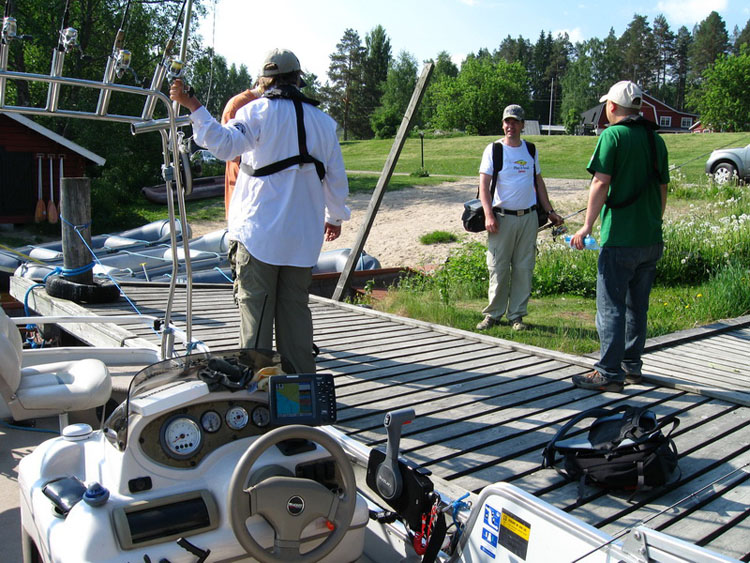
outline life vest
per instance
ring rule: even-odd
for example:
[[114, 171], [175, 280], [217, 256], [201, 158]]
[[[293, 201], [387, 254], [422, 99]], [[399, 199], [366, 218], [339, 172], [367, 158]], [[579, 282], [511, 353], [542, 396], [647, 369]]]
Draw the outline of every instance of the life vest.
[[254, 177], [266, 176], [280, 171], [295, 165], [314, 164], [320, 180], [322, 181], [326, 173], [324, 163], [309, 154], [306, 144], [306, 132], [304, 124], [304, 117], [302, 103], [318, 106], [319, 102], [304, 95], [296, 87], [289, 85], [282, 85], [270, 89], [262, 95], [269, 99], [288, 99], [293, 102], [296, 116], [299, 154], [256, 169], [247, 164], [241, 164], [240, 169], [245, 173]]

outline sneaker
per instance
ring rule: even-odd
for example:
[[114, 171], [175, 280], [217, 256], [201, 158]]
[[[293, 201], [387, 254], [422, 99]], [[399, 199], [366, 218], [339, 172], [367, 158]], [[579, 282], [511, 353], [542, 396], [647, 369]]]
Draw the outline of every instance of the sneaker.
[[625, 371], [626, 379], [627, 383], [637, 384], [641, 383], [643, 378], [641, 373], [640, 372], [636, 373], [630, 373], [627, 371]]
[[522, 331], [527, 329], [528, 328], [526, 324], [522, 322], [522, 318], [520, 318], [513, 321], [512, 322], [512, 330], [517, 331]]
[[572, 380], [573, 384], [579, 388], [596, 390], [601, 391], [607, 391], [622, 392], [624, 387], [624, 383], [619, 381], [614, 381], [607, 378], [602, 375], [597, 371], [593, 371], [584, 375], [573, 375]]
[[482, 321], [476, 325], [476, 329], [482, 331], [487, 330], [492, 327], [500, 324], [500, 321], [488, 315], [486, 315]]

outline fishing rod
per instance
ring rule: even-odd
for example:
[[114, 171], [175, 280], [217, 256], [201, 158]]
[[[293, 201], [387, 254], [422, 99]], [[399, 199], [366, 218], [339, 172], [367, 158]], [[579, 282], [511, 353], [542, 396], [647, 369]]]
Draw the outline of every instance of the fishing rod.
[[[66, 0], [63, 16], [58, 39], [58, 44], [53, 50], [52, 60], [50, 74], [51, 77], [58, 77], [62, 75], [63, 66], [66, 53], [71, 49], [78, 46], [78, 31], [74, 28], [68, 26], [69, 16], [70, 0]], [[55, 82], [50, 82], [48, 92], [46, 111], [55, 112], [58, 107], [60, 84]]]
[[622, 530], [613, 536], [612, 539], [584, 554], [570, 563], [577, 563], [587, 557], [611, 544], [621, 537], [631, 532], [637, 527], [643, 525], [661, 515], [675, 508], [693, 498], [698, 496], [716, 484], [741, 471], [748, 472], [746, 468], [750, 467], [750, 461], [725, 474], [720, 476], [698, 490], [693, 492], [672, 504], [644, 519]]
[[713, 152], [727, 147], [731, 145], [738, 145], [744, 142], [744, 141], [750, 137], [744, 137], [739, 140], [736, 140], [712, 150], [706, 153], [704, 153], [682, 163], [682, 164], [670, 166], [670, 171], [678, 169], [687, 164], [711, 154]]
[[[11, 16], [11, 4], [10, 0], [6, 0], [0, 36], [0, 71], [7, 71], [10, 43], [14, 40], [30, 40], [34, 37], [30, 35], [17, 35], [17, 20]], [[5, 107], [5, 97], [6, 77], [0, 77], [0, 108]]]
[[[103, 83], [108, 84], [114, 82], [115, 76], [121, 77], [125, 70], [129, 69], [132, 55], [130, 51], [123, 49], [125, 33], [124, 29], [129, 13], [132, 0], [128, 0], [126, 6], [121, 23], [116, 35], [113, 45], [112, 51], [108, 58], [103, 80]], [[103, 116], [107, 113], [107, 111], [111, 96], [111, 90], [101, 89], [96, 111], [96, 115]]]
[[[585, 211], [588, 208], [583, 208], [579, 210], [568, 215], [563, 217], [563, 220], [566, 220], [575, 216]], [[547, 222], [546, 224], [538, 228], [537, 232], [540, 232], [554, 226], [552, 222]], [[555, 229], [553, 229], [553, 236], [557, 236], [567, 231], [561, 231], [555, 232]]]
[[[155, 69], [149, 90], [160, 90], [168, 69], [170, 70], [170, 76], [175, 72], [171, 67], [173, 62], [177, 62], [181, 73], [182, 65], [181, 61], [173, 61], [171, 58], [172, 51], [175, 45], [175, 37], [188, 0], [183, 0], [182, 6], [170, 36], [165, 45], [162, 57]], [[146, 100], [141, 117], [144, 121], [151, 120], [156, 106], [157, 98], [154, 96], [149, 96]]]

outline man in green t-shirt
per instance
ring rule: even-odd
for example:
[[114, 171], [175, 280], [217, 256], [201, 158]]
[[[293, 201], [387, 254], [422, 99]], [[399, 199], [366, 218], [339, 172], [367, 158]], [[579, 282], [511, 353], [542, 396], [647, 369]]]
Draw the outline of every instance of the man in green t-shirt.
[[584, 237], [590, 234], [597, 217], [601, 215], [600, 252], [598, 263], [596, 325], [600, 340], [600, 357], [592, 373], [573, 376], [573, 383], [579, 387], [604, 391], [622, 391], [626, 379], [632, 383], [640, 383], [642, 364], [641, 356], [646, 338], [649, 296], [655, 275], [656, 264], [663, 254], [662, 219], [666, 204], [669, 177], [667, 151], [663, 140], [655, 132], [657, 124], [641, 117], [642, 91], [634, 82], [622, 81], [615, 84], [602, 99], [610, 126], [601, 135], [587, 168], [593, 175], [584, 225], [572, 238], [571, 245], [582, 250]]

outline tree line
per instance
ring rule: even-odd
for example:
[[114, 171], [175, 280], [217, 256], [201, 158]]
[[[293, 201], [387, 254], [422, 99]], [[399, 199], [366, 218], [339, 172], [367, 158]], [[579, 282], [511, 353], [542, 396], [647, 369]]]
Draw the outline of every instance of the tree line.
[[[610, 30], [608, 36], [572, 44], [567, 36], [541, 32], [535, 43], [522, 37], [505, 37], [494, 51], [483, 49], [468, 55], [459, 67], [452, 62], [450, 54], [442, 50], [433, 60], [435, 68], [417, 117], [418, 128], [474, 134], [497, 134], [501, 129], [501, 111], [508, 103], [519, 103], [527, 110], [527, 117], [547, 124], [552, 105], [552, 122], [574, 126], [581, 111], [593, 106], [612, 82], [632, 78], [653, 94], [676, 108], [697, 111], [706, 121], [724, 129], [750, 129], [750, 69], [750, 22], [730, 35], [722, 18], [715, 11], [690, 31], [683, 26], [673, 33], [663, 15], [651, 22], [637, 14], [619, 38]], [[306, 94], [318, 99], [341, 126], [344, 140], [394, 136], [410, 99], [420, 70], [416, 58], [404, 50], [395, 55], [385, 28], [377, 25], [362, 38], [354, 29], [346, 29], [331, 56], [326, 78], [306, 74]], [[77, 28], [80, 47], [66, 55], [63, 75], [100, 82], [119, 27], [125, 32], [124, 47], [132, 53], [131, 68], [116, 80], [121, 83], [147, 86], [167, 40], [176, 28], [183, 0], [81, 0], [70, 3], [69, 25]], [[131, 135], [126, 125], [80, 119], [34, 118], [50, 129], [108, 159], [105, 168], [90, 170], [94, 180], [93, 206], [108, 210], [107, 219], [117, 219], [121, 202], [130, 202], [141, 187], [160, 182], [161, 144], [158, 134]], [[7, 0], [11, 15], [17, 19], [19, 33], [32, 34], [33, 40], [11, 42], [8, 70], [48, 75], [52, 51], [57, 46], [65, 0]], [[254, 80], [244, 65], [230, 65], [196, 34], [197, 22], [211, 4], [203, 0], [194, 0], [194, 15], [185, 76], [213, 115], [219, 115], [229, 97], [251, 86]], [[33, 107], [45, 107], [47, 88], [45, 84], [9, 81], [6, 93], [7, 103]], [[59, 108], [89, 111], [96, 107], [97, 91], [62, 87]], [[114, 93], [110, 113], [139, 114], [144, 99]]]
[[[564, 123], [571, 133], [580, 122], [582, 112], [596, 105], [600, 96], [617, 80], [631, 79], [652, 95], [676, 109], [700, 113], [704, 123], [719, 129], [738, 130], [750, 128], [750, 102], [745, 94], [750, 86], [750, 19], [741, 31], [736, 27], [730, 35], [721, 16], [715, 10], [690, 31], [684, 25], [674, 32], [662, 14], [650, 21], [637, 13], [619, 38], [611, 28], [604, 39], [594, 38], [573, 44], [566, 33], [552, 37], [551, 32], [541, 31], [535, 42], [524, 38], [507, 36], [493, 52], [485, 48], [468, 55], [459, 68], [452, 62], [449, 52], [440, 52], [434, 60], [435, 69], [419, 114], [418, 127], [448, 131], [459, 130], [471, 134], [493, 134], [499, 132], [501, 108], [510, 103], [519, 103], [527, 110], [527, 118], [546, 123]], [[331, 56], [328, 78], [322, 86], [318, 76], [308, 76], [310, 91], [322, 99], [327, 110], [341, 125], [344, 139], [362, 139], [392, 136], [399, 125], [417, 79], [417, 63], [412, 54], [402, 51], [393, 58], [389, 39], [382, 26], [377, 26], [365, 35], [364, 45], [356, 30], [347, 29]]]

